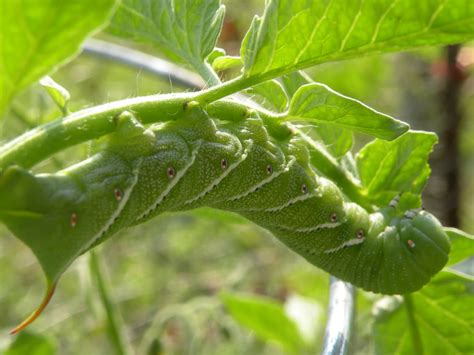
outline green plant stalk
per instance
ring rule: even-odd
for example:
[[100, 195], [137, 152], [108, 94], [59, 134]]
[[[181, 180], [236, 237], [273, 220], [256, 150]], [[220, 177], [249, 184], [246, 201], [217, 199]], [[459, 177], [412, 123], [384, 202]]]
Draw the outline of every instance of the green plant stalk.
[[192, 65], [196, 72], [203, 78], [206, 83], [207, 86], [210, 87], [221, 85], [222, 83], [218, 75], [217, 74], [207, 62], [205, 62], [197, 61], [196, 63], [192, 63]]
[[[11, 110], [12, 114], [17, 118], [25, 125], [30, 129], [34, 129], [36, 125], [32, 122], [30, 120], [22, 111], [15, 107], [12, 107]], [[55, 168], [59, 169], [62, 167], [62, 163], [56, 157], [52, 157], [52, 163], [54, 164]], [[1, 167], [0, 170], [1, 172]]]
[[264, 81], [272, 78], [260, 77], [255, 76], [247, 78], [243, 76], [240, 76], [225, 82], [220, 85], [209, 88], [200, 92], [196, 95], [195, 100], [202, 104], [206, 104], [217, 100], [238, 92], [248, 88]]
[[403, 296], [405, 309], [407, 313], [408, 322], [409, 330], [411, 337], [415, 354], [419, 355], [423, 355], [423, 346], [420, 335], [418, 326], [415, 319], [414, 314], [414, 307], [411, 294], [407, 294]]
[[99, 138], [114, 131], [116, 127], [115, 118], [121, 113], [128, 110], [136, 114], [144, 124], [167, 121], [176, 119], [184, 109], [184, 104], [192, 99], [190, 94], [171, 94], [169, 95], [155, 95], [123, 100], [97, 106], [77, 112], [66, 117], [38, 127], [23, 134], [0, 148], [0, 171], [11, 165], [19, 165], [25, 168], [29, 168], [57, 152], [80, 143]]
[[131, 347], [127, 340], [125, 333], [125, 328], [119, 311], [112, 299], [110, 288], [106, 275], [106, 272], [99, 253], [95, 250], [91, 250], [89, 256], [89, 269], [98, 286], [99, 293], [101, 302], [105, 310], [107, 321], [107, 329], [110, 340], [115, 349], [116, 353], [122, 355], [126, 355], [133, 354]]

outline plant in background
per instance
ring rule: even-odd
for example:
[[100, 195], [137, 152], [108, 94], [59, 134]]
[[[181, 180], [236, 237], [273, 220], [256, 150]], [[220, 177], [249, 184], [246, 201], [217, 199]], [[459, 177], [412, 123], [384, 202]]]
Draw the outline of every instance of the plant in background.
[[[452, 310], [441, 295], [451, 300], [464, 294], [469, 281], [448, 267], [472, 255], [472, 238], [458, 230], [443, 228], [434, 216], [422, 209], [421, 194], [431, 171], [427, 161], [437, 139], [434, 133], [410, 130], [408, 125], [313, 81], [301, 70], [318, 64], [371, 54], [412, 49], [423, 46], [463, 42], [474, 38], [474, 6], [467, 0], [435, 1], [367, 1], [267, 1], [263, 15], [255, 17], [243, 41], [239, 57], [229, 56], [215, 45], [224, 19], [224, 7], [217, 1], [166, 1], [125, 0], [117, 4], [109, 0], [64, 3], [52, 1], [21, 6], [14, 1], [2, 3], [0, 14], [2, 22], [0, 80], [0, 110], [7, 111], [13, 97], [76, 53], [85, 37], [103, 25], [110, 34], [151, 44], [176, 62], [191, 68], [204, 79], [208, 88], [195, 92], [163, 94], [126, 99], [70, 113], [67, 105], [71, 95], [48, 76], [40, 81], [60, 108], [64, 117], [26, 132], [0, 147], [0, 220], [35, 253], [47, 277], [47, 293], [38, 310], [12, 331], [17, 333], [38, 317], [50, 300], [61, 275], [76, 258], [125, 228], [140, 224], [161, 213], [207, 207], [238, 213], [268, 230], [297, 254], [333, 275], [371, 292], [405, 296], [390, 298], [390, 307], [382, 307], [378, 316], [376, 344], [381, 351], [391, 352], [393, 348], [432, 351], [446, 348], [426, 342], [431, 326], [422, 320], [425, 309], [416, 306], [424, 300], [459, 321], [467, 304]], [[288, 352], [300, 352], [305, 341], [286, 339], [298, 333], [290, 321], [279, 335], [265, 330], [269, 327], [240, 316], [248, 307], [261, 309], [261, 315], [280, 312], [277, 305], [258, 305], [226, 295], [223, 300], [240, 323], [254, 328], [261, 337], [279, 341]], [[90, 158], [61, 170], [47, 174], [30, 171], [32, 167], [69, 147], [95, 140]], [[411, 335], [394, 342], [387, 338], [395, 317], [404, 317]], [[375, 138], [356, 152], [353, 151], [354, 132]], [[240, 74], [223, 83], [215, 71], [231, 68]], [[473, 347], [464, 338], [449, 345], [461, 353]], [[15, 15], [19, 7], [24, 27], [20, 31]], [[462, 321], [470, 333], [473, 319]], [[397, 312], [404, 302], [407, 315]], [[94, 257], [95, 268], [100, 275], [100, 265]]]

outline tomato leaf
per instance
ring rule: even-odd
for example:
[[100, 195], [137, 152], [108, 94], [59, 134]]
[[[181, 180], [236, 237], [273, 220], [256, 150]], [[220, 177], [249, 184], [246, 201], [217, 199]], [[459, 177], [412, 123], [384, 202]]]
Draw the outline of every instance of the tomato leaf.
[[[433, 133], [418, 131], [410, 131], [395, 140], [390, 142], [378, 139], [374, 140], [361, 149], [357, 155], [356, 159], [361, 181], [366, 188], [368, 197], [375, 203], [381, 206], [387, 206], [392, 198], [401, 193], [410, 193], [415, 195], [419, 195], [423, 189], [431, 171], [428, 162], [428, 158], [438, 137]], [[405, 205], [404, 208], [415, 208], [420, 206], [413, 206]], [[416, 202], [416, 199], [409, 199]]]
[[448, 266], [454, 265], [474, 255], [474, 236], [455, 228], [447, 227], [443, 229], [448, 235], [450, 239], [451, 243], [451, 249], [449, 257]]
[[162, 51], [172, 59], [194, 66], [201, 66], [207, 56], [213, 51], [222, 26], [225, 10], [224, 6], [219, 5], [219, 0], [194, 0], [182, 1], [160, 0], [123, 0], [111, 22], [109, 29], [113, 34], [150, 44]]
[[[474, 313], [472, 307], [474, 300], [473, 283], [468, 280], [448, 272], [441, 272], [425, 287], [420, 291], [412, 294], [413, 306], [413, 317], [420, 334], [422, 346], [425, 354], [472, 354], [474, 350], [474, 343], [471, 338], [474, 330]], [[414, 354], [415, 350], [410, 332], [409, 322], [404, 304], [401, 300], [393, 297], [386, 297], [375, 305], [374, 311], [376, 320], [374, 326], [375, 346], [377, 354]]]
[[317, 83], [312, 83], [303, 86], [298, 89], [291, 100], [289, 112], [286, 120], [322, 123], [365, 133], [383, 139], [393, 139], [397, 137], [408, 130], [408, 125], [391, 117], [374, 110], [357, 100], [345, 96], [336, 92], [323, 84]]
[[8, 348], [3, 354], [6, 355], [22, 355], [26, 354], [33, 355], [53, 355], [57, 353], [57, 344], [51, 339], [43, 335], [37, 334], [30, 332], [25, 331], [18, 335]]
[[358, 57], [362, 55], [406, 50], [422, 46], [463, 42], [474, 38], [474, 7], [471, 0], [422, 0], [418, 1], [406, 0], [355, 1], [351, 0], [321, 1], [272, 0], [267, 3], [263, 16], [254, 19], [241, 49], [241, 55], [244, 60], [244, 76], [275, 76], [325, 62]]
[[27, 0], [23, 1], [0, 1], [0, 116], [16, 94], [26, 87], [52, 71], [78, 53], [82, 42], [102, 25], [109, 18], [116, 0], [88, 0], [74, 1], [52, 0]]
[[255, 94], [264, 107], [266, 107], [271, 110], [278, 112], [284, 111], [286, 109], [288, 102], [288, 98], [286, 93], [283, 87], [278, 81], [274, 80], [270, 80], [256, 85], [247, 90], [246, 93], [252, 96]]
[[63, 87], [56, 82], [50, 77], [46, 76], [39, 81], [40, 85], [44, 87], [52, 99], [66, 116], [68, 112], [67, 105], [70, 99], [70, 93]]
[[274, 300], [262, 297], [237, 295], [228, 293], [223, 293], [221, 298], [228, 311], [237, 322], [243, 326], [255, 332], [258, 337], [266, 341], [274, 342], [288, 352], [294, 354], [300, 353], [304, 342], [295, 322], [286, 315], [283, 306]]

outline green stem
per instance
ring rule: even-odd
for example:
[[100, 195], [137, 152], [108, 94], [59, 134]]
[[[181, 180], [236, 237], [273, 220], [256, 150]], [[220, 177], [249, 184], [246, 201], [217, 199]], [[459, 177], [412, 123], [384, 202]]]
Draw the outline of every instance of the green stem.
[[206, 104], [236, 93], [253, 86], [271, 79], [276, 78], [289, 73], [297, 69], [287, 69], [283, 70], [279, 69], [258, 75], [247, 76], [241, 75], [220, 85], [209, 88], [198, 93], [195, 100], [203, 104]]
[[99, 138], [114, 131], [116, 127], [115, 117], [126, 110], [136, 113], [141, 122], [145, 124], [167, 121], [176, 119], [184, 109], [184, 104], [192, 99], [192, 94], [173, 94], [171, 95], [156, 95], [123, 100], [101, 105], [72, 114], [63, 119], [59, 119], [31, 130], [6, 144], [0, 148], [0, 172], [8, 166], [16, 164], [25, 168], [29, 168], [59, 151], [83, 142]]
[[[36, 126], [29, 118], [26, 114], [16, 107], [14, 105], [10, 110], [13, 115], [17, 118], [30, 129], [32, 129], [36, 127]], [[60, 169], [63, 165], [60, 160], [53, 156], [51, 160], [55, 167], [55, 168]]]
[[248, 88], [261, 82], [258, 77], [247, 78], [239, 76], [220, 85], [209, 88], [198, 93], [198, 94], [194, 99], [202, 104], [206, 104], [228, 96]]
[[125, 335], [125, 328], [118, 308], [114, 302], [111, 295], [110, 286], [106, 276], [106, 271], [99, 254], [96, 250], [91, 250], [89, 262], [90, 271], [98, 286], [100, 298], [101, 301], [106, 313], [107, 321], [108, 334], [117, 354], [125, 355], [133, 353]]
[[194, 69], [198, 72], [197, 73], [205, 80], [207, 86], [210, 87], [221, 85], [222, 83], [218, 75], [217, 74], [210, 65], [206, 62], [203, 62], [199, 61], [193, 64]]
[[416, 321], [414, 316], [414, 312], [415, 312], [411, 294], [403, 295], [404, 299], [404, 303], [407, 314], [409, 329], [412, 340], [414, 351], [415, 354], [419, 355], [423, 355], [423, 347], [419, 330], [418, 325]]

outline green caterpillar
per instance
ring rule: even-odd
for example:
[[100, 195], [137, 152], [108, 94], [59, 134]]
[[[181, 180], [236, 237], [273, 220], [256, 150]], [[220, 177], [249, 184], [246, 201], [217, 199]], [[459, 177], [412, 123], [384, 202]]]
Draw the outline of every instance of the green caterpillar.
[[35, 252], [49, 279], [55, 281], [73, 259], [123, 228], [138, 224], [166, 211], [181, 211], [205, 206], [238, 213], [273, 233], [280, 241], [313, 264], [339, 278], [369, 291], [387, 294], [402, 294], [418, 290], [447, 263], [450, 246], [448, 239], [437, 219], [425, 211], [399, 212], [395, 203], [371, 214], [356, 204], [348, 202], [335, 184], [317, 173], [317, 161], [311, 160], [306, 143], [297, 133], [275, 138], [258, 116], [232, 122], [210, 117], [199, 107], [190, 105], [186, 114], [174, 121], [145, 128], [127, 112], [117, 119], [117, 132], [107, 137], [99, 152], [87, 160], [54, 174], [33, 174], [18, 167], [9, 167], [0, 178], [0, 191], [9, 191], [0, 203], [0, 219]]

